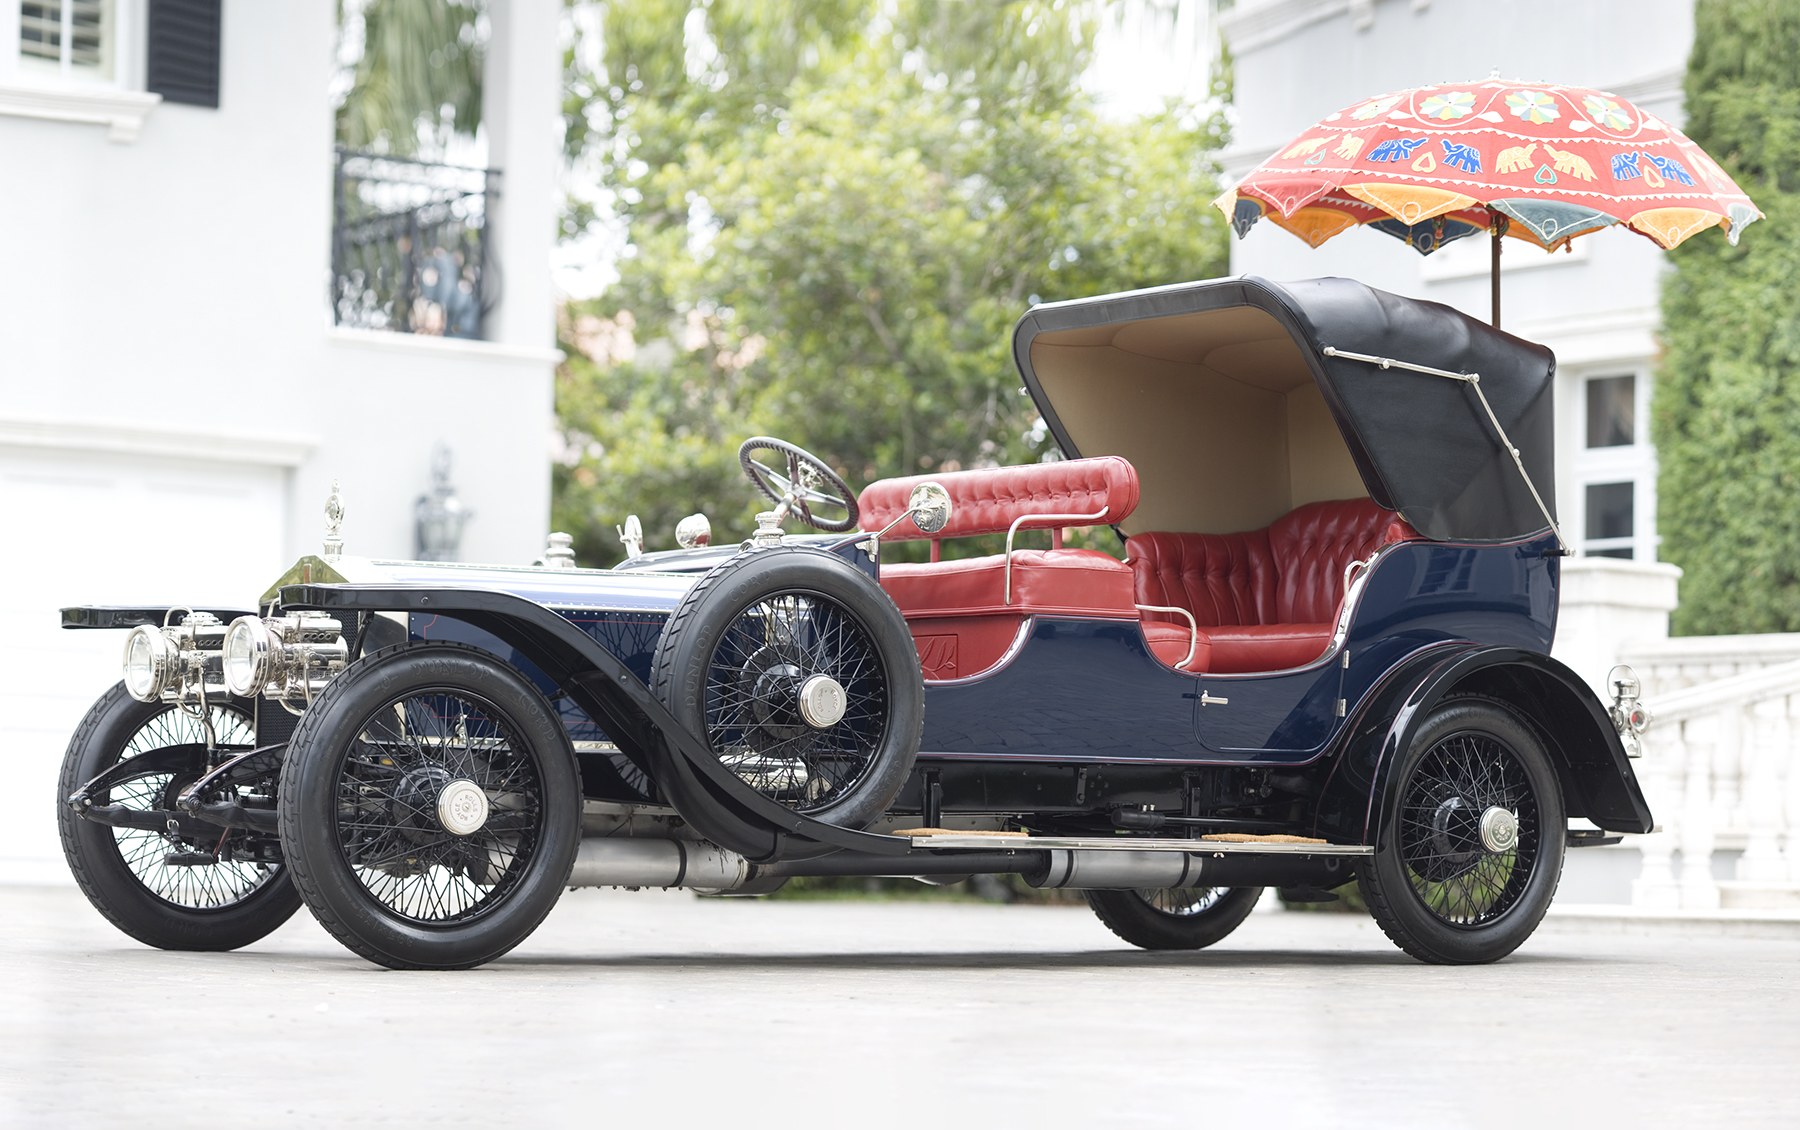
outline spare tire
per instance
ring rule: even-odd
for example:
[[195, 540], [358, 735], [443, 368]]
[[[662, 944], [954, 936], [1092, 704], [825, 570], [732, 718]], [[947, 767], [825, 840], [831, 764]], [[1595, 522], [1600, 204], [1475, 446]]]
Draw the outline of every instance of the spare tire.
[[651, 689], [682, 725], [704, 742], [720, 763], [756, 792], [805, 816], [859, 830], [884, 813], [908, 778], [922, 731], [923, 685], [915, 647], [903, 616], [875, 581], [842, 557], [811, 547], [752, 549], [714, 568], [694, 586], [671, 615], [654, 655]]

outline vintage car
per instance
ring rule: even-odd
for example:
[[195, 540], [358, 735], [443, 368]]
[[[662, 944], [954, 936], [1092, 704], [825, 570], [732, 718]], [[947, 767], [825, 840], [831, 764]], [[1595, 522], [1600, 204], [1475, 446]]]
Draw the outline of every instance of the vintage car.
[[[1238, 277], [1036, 306], [1016, 326], [1016, 365], [1065, 459], [876, 482], [857, 495], [821, 461], [780, 440], [750, 439], [740, 456], [752, 484], [775, 503], [745, 542], [714, 548], [702, 520], [683, 522], [682, 548], [645, 555], [628, 525], [629, 560], [613, 570], [576, 569], [564, 536], [532, 567], [369, 560], [343, 554], [335, 490], [324, 553], [303, 559], [251, 608], [66, 608], [66, 627], [126, 629], [123, 682], [102, 695], [71, 741], [61, 779], [61, 835], [71, 869], [96, 908], [133, 938], [169, 949], [224, 950], [255, 942], [305, 903], [326, 929], [370, 962], [405, 968], [464, 968], [494, 960], [528, 937], [566, 887], [601, 886], [763, 893], [796, 876], [900, 876], [947, 884], [977, 874], [1016, 874], [1035, 887], [1083, 889], [1102, 922], [1127, 942], [1151, 949], [1204, 947], [1230, 934], [1270, 885], [1315, 901], [1353, 878], [1391, 940], [1427, 963], [1492, 962], [1519, 947], [1546, 914], [1568, 848], [1650, 831], [1653, 822], [1628, 760], [1646, 717], [1624, 678], [1611, 710], [1550, 652], [1564, 545], [1552, 513], [1553, 355], [1448, 309], [1333, 278], [1285, 284]], [[943, 556], [944, 540], [986, 535], [1002, 553]], [[1083, 527], [1089, 541], [1117, 536], [1119, 553], [1064, 546], [1063, 530]], [[930, 539], [929, 560], [890, 561], [900, 539]], [[790, 519], [825, 533], [788, 535]]]

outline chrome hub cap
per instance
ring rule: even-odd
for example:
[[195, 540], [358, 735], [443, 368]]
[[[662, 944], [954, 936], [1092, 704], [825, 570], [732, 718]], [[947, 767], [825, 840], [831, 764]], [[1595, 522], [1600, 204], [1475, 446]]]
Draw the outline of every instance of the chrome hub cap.
[[1512, 850], [1518, 844], [1518, 818], [1508, 809], [1496, 806], [1485, 809], [1480, 820], [1479, 829], [1481, 842], [1489, 852], [1500, 853]]
[[806, 679], [798, 692], [800, 711], [807, 724], [817, 729], [823, 729], [837, 724], [843, 717], [847, 708], [847, 696], [843, 687], [831, 677], [819, 673]]
[[487, 820], [490, 809], [488, 798], [480, 786], [468, 779], [458, 779], [449, 782], [440, 792], [436, 807], [439, 820], [446, 830], [458, 836], [468, 836], [481, 829]]

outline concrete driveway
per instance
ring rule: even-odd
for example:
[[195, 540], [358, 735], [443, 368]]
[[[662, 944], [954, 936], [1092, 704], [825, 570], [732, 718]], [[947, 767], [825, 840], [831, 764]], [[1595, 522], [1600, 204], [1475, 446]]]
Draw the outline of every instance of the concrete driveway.
[[1493, 967], [1436, 969], [1406, 959], [1365, 918], [1260, 911], [1221, 946], [1192, 955], [1149, 955], [1123, 947], [1083, 908], [697, 899], [686, 894], [581, 891], [566, 897], [542, 929], [507, 960], [459, 974], [385, 972], [352, 957], [302, 913], [267, 941], [232, 955], [187, 955], [148, 950], [113, 931], [72, 888], [0, 889], [0, 1123], [10, 1126], [361, 1126], [963, 1127], [1474, 1126], [1530, 1130], [1565, 1125], [1791, 1127], [1800, 1123], [1800, 942], [1642, 930], [1618, 935], [1550, 923], [1516, 956]]

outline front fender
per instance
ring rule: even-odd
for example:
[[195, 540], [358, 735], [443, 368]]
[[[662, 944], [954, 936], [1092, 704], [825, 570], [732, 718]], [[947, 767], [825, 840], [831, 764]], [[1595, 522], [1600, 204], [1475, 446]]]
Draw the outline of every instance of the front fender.
[[1653, 819], [1617, 733], [1596, 696], [1566, 664], [1539, 653], [1512, 648], [1446, 645], [1419, 653], [1400, 666], [1369, 696], [1351, 725], [1345, 727], [1343, 744], [1315, 814], [1315, 833], [1332, 839], [1371, 843], [1397, 801], [1389, 784], [1390, 774], [1425, 719], [1447, 698], [1478, 695], [1507, 707], [1538, 736], [1557, 771], [1570, 817], [1582, 817], [1609, 831], [1644, 833], [1652, 829]]
[[641, 760], [680, 814], [706, 838], [757, 862], [817, 853], [808, 843], [868, 852], [899, 853], [911, 847], [907, 840], [844, 828], [800, 815], [755, 791], [721, 764], [702, 739], [685, 729], [625, 664], [557, 613], [527, 598], [494, 590], [384, 585], [311, 584], [282, 587], [280, 597], [283, 608], [343, 609], [438, 614], [462, 620], [497, 637], [526, 656], [597, 721], [624, 751]]

